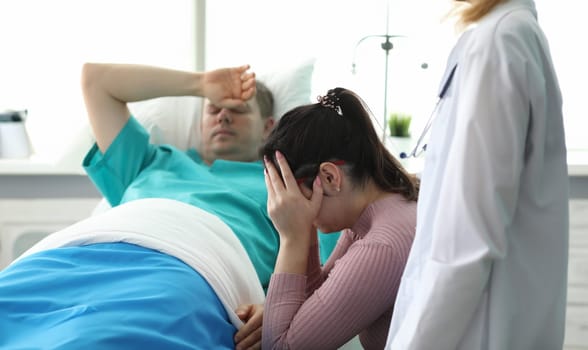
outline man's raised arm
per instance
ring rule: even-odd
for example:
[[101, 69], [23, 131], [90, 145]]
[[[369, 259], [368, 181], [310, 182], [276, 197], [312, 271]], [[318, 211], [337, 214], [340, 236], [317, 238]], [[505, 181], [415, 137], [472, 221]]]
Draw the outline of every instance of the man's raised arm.
[[200, 96], [207, 97], [217, 105], [229, 108], [238, 108], [255, 94], [255, 73], [247, 72], [249, 65], [230, 68], [224, 68], [206, 72], [189, 72], [142, 65], [85, 63], [82, 70], [82, 89], [89, 120], [98, 146], [101, 151], [105, 152], [128, 120], [130, 113], [126, 103], [139, 101], [166, 96]]

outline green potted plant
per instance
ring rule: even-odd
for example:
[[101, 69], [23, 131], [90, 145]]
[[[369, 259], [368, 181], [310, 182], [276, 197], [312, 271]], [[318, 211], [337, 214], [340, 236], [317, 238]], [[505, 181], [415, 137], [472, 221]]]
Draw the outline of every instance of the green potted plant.
[[392, 112], [388, 120], [388, 124], [390, 136], [395, 137], [410, 137], [410, 127], [412, 116], [408, 114], [404, 113]]
[[395, 155], [398, 155], [403, 152], [409, 152], [412, 144], [410, 129], [412, 118], [410, 114], [398, 112], [393, 112], [389, 114], [388, 124], [389, 136], [385, 146]]

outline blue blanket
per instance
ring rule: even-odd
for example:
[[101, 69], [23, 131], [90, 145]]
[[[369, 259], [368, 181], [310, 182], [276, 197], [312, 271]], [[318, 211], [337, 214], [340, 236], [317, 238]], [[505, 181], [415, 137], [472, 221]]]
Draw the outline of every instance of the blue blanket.
[[0, 349], [234, 349], [233, 335], [236, 331], [216, 293], [199, 273], [175, 257], [128, 243], [101, 243], [75, 247], [64, 247], [42, 251], [25, 257], [0, 272]]

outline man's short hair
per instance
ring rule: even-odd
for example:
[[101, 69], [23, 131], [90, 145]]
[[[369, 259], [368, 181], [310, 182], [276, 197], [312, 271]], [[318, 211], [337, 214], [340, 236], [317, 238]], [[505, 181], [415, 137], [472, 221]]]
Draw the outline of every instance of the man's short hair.
[[261, 118], [265, 119], [271, 116], [273, 116], [274, 102], [273, 94], [265, 84], [257, 80], [256, 83], [256, 94], [255, 98], [258, 104], [260, 110]]

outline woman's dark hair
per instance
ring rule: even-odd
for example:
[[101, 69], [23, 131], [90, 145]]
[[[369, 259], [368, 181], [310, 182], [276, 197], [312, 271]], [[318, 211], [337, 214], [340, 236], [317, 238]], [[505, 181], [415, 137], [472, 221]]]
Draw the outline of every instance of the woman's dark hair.
[[419, 184], [417, 177], [408, 173], [400, 163], [385, 147], [378, 137], [371, 120], [369, 108], [359, 96], [350, 90], [339, 87], [331, 90], [323, 97], [319, 97], [319, 103], [300, 106], [289, 111], [281, 117], [277, 125], [270, 134], [260, 151], [261, 155], [275, 163], [275, 151], [279, 150], [286, 158], [296, 179], [304, 178], [315, 179], [321, 162], [338, 160], [344, 162], [354, 183], [363, 186], [370, 178], [384, 191], [399, 193], [409, 200], [417, 200]]

